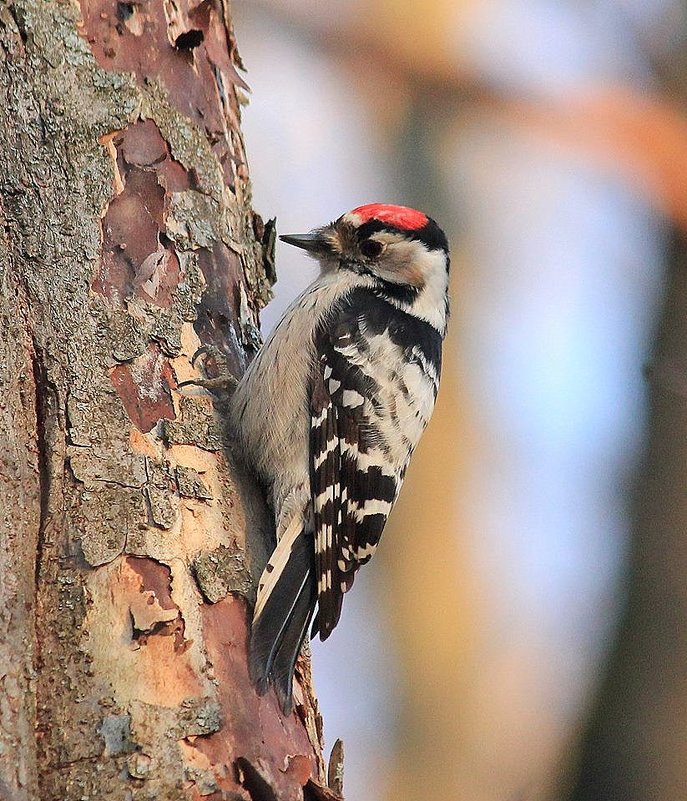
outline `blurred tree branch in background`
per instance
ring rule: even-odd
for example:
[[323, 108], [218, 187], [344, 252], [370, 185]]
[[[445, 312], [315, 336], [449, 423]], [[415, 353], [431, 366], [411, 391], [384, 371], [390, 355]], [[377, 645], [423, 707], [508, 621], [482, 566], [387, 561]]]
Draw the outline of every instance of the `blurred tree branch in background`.
[[627, 603], [618, 638], [581, 753], [570, 801], [673, 801], [684, 796], [687, 779], [687, 533], [687, 243], [683, 235], [676, 235], [671, 257], [664, 306], [659, 325], [657, 345], [649, 372], [650, 384], [649, 422], [647, 448], [636, 486]]

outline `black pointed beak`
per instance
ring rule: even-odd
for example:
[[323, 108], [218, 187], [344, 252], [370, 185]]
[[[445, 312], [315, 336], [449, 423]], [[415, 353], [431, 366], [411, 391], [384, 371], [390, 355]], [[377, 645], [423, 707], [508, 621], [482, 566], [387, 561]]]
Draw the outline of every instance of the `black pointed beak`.
[[280, 239], [284, 242], [303, 249], [309, 252], [321, 251], [326, 245], [326, 241], [320, 232], [309, 232], [311, 233], [300, 234], [280, 235]]

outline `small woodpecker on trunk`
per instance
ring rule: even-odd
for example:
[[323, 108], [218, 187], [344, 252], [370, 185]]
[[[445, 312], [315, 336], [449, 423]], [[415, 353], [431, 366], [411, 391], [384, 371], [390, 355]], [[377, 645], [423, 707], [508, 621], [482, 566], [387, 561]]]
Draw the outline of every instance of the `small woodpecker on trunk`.
[[239, 382], [229, 404], [231, 417], [245, 460], [265, 486], [275, 517], [277, 544], [261, 577], [251, 629], [249, 663], [252, 678], [261, 695], [273, 684], [285, 713], [291, 711], [293, 677], [296, 660], [309, 628], [324, 641], [339, 622], [344, 594], [351, 588], [357, 569], [371, 558], [401, 486], [410, 458], [432, 413], [439, 385], [442, 345], [448, 318], [449, 251], [446, 236], [434, 221], [421, 212], [406, 207], [374, 203], [356, 208], [332, 223], [307, 234], [281, 236], [282, 240], [303, 249], [320, 262], [320, 276], [291, 304]]

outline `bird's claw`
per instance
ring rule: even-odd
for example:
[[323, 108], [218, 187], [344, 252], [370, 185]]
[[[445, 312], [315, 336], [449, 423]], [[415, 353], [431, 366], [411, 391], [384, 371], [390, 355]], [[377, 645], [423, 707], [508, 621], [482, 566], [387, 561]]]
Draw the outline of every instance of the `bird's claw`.
[[210, 378], [191, 379], [177, 384], [178, 388], [183, 388], [189, 386], [197, 386], [208, 390], [233, 391], [236, 387], [238, 382], [229, 369], [226, 355], [218, 348], [212, 345], [204, 345], [197, 349], [191, 358], [191, 364], [195, 367], [196, 363], [201, 356], [209, 357], [213, 359], [217, 367], [218, 375]]

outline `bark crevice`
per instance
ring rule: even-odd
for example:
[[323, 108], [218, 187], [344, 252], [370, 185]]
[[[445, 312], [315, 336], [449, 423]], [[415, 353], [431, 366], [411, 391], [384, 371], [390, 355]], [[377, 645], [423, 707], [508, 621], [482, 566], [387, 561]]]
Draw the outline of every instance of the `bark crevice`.
[[38, 528], [34, 575], [36, 598], [41, 584], [41, 572], [45, 547], [50, 544], [49, 540], [52, 521], [61, 506], [61, 485], [65, 462], [66, 444], [64, 436], [64, 427], [61, 421], [58, 387], [49, 377], [45, 361], [47, 355], [34, 336], [32, 344], [31, 364], [35, 392], [36, 438], [40, 499], [40, 515]]

